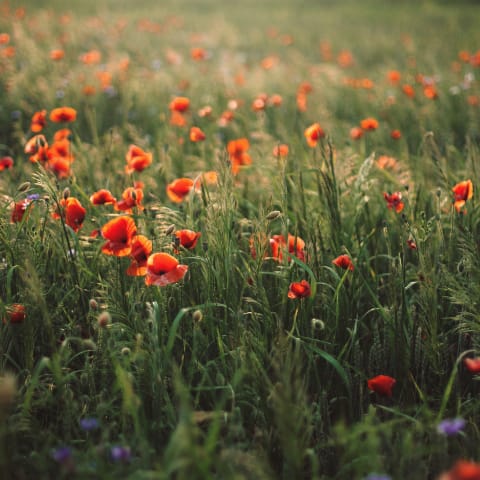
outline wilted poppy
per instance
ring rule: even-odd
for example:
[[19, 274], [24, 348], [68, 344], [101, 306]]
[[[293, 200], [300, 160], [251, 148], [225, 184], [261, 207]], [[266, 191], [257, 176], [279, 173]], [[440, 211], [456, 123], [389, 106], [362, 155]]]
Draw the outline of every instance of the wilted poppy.
[[307, 280], [302, 280], [299, 282], [292, 282], [289, 287], [288, 298], [293, 299], [310, 297], [311, 293], [311, 286]]
[[134, 220], [128, 216], [120, 216], [111, 220], [101, 228], [102, 235], [107, 241], [102, 247], [102, 252], [108, 255], [112, 255], [120, 257], [130, 255], [132, 248], [132, 240], [136, 234], [137, 230]]
[[190, 141], [193, 142], [199, 142], [205, 140], [206, 136], [204, 132], [198, 127], [193, 126], [190, 130], [189, 135]]
[[168, 196], [171, 201], [176, 203], [180, 203], [185, 200], [185, 199], [191, 191], [194, 183], [192, 179], [186, 178], [179, 178], [168, 184], [166, 190]]
[[116, 200], [110, 191], [106, 189], [102, 189], [98, 191], [93, 193], [90, 197], [90, 202], [94, 205], [115, 204]]
[[157, 253], [150, 255], [147, 261], [147, 269], [145, 283], [147, 285], [165, 286], [169, 284], [177, 282], [183, 278], [188, 270], [188, 266], [179, 264], [179, 261], [171, 255], [161, 252], [163, 253]]
[[127, 213], [132, 213], [134, 207], [142, 211], [144, 207], [141, 203], [143, 199], [144, 194], [142, 188], [134, 187], [127, 187], [122, 194], [122, 199], [116, 202], [115, 206], [115, 210], [120, 211]]
[[132, 239], [130, 257], [131, 255], [132, 260], [126, 272], [130, 276], [142, 276], [146, 274], [147, 268], [147, 260], [152, 251], [152, 242], [146, 237], [142, 235], [137, 235]]
[[44, 135], [38, 134], [29, 139], [26, 144], [24, 148], [24, 152], [29, 155], [30, 155], [29, 160], [32, 162], [39, 162], [43, 163], [47, 160], [48, 144]]
[[241, 138], [233, 140], [229, 141], [227, 145], [227, 149], [231, 163], [232, 171], [235, 176], [238, 172], [241, 166], [249, 165], [253, 162], [250, 156], [247, 152], [250, 146], [248, 138]]
[[12, 168], [14, 163], [13, 158], [9, 156], [5, 156], [0, 158], [0, 171], [4, 171], [3, 170]]
[[51, 121], [56, 123], [67, 122], [72, 122], [76, 120], [76, 116], [77, 114], [76, 110], [70, 107], [60, 107], [52, 110], [49, 117]]
[[46, 125], [46, 118], [47, 112], [46, 110], [42, 110], [34, 113], [32, 117], [31, 122], [30, 130], [35, 133], [37, 133], [43, 130], [43, 129]]
[[396, 384], [396, 380], [390, 376], [384, 375], [379, 375], [372, 378], [367, 381], [368, 388], [378, 394], [383, 396], [392, 397], [392, 387]]
[[305, 244], [304, 240], [297, 236], [292, 235], [288, 233], [288, 240], [286, 241], [284, 235], [274, 235], [269, 239], [269, 243], [271, 248], [271, 254], [272, 258], [282, 262], [283, 256], [287, 251], [289, 255], [293, 255], [303, 261], [305, 260]]
[[186, 229], [182, 229], [184, 230], [179, 230], [175, 232], [176, 243], [178, 242], [179, 246], [188, 249], [194, 249], [201, 234], [201, 233]]
[[29, 199], [25, 199], [18, 202], [14, 202], [11, 213], [11, 223], [14, 223], [21, 222], [27, 209], [31, 202]]
[[152, 162], [152, 154], [146, 152], [138, 146], [132, 144], [129, 147], [129, 149], [126, 155], [127, 166], [125, 167], [125, 171], [128, 175], [135, 171], [140, 172], [149, 166]]
[[26, 316], [25, 306], [21, 304], [15, 303], [6, 307], [6, 311], [7, 317], [3, 319], [3, 323], [7, 323], [16, 324], [21, 323], [25, 320]]
[[403, 210], [404, 206], [404, 202], [402, 200], [402, 196], [401, 192], [395, 192], [391, 194], [384, 192], [383, 195], [387, 203], [387, 208], [389, 209], [393, 209], [398, 213], [399, 213]]
[[361, 120], [360, 124], [361, 128], [365, 131], [369, 131], [376, 130], [378, 127], [378, 122], [375, 118], [369, 117], [362, 120]]
[[347, 254], [343, 254], [332, 260], [332, 263], [336, 266], [345, 270], [348, 270], [353, 271], [354, 267], [353, 263], [351, 259]]
[[318, 141], [322, 138], [324, 138], [325, 134], [322, 128], [319, 123], [315, 123], [310, 126], [304, 131], [304, 135], [306, 139], [308, 145], [313, 148], [317, 145]]
[[480, 372], [480, 357], [476, 357], [474, 358], [464, 358], [463, 362], [467, 370], [471, 373], [475, 374], [479, 374]]
[[460, 212], [462, 208], [465, 204], [467, 200], [471, 199], [473, 196], [473, 185], [471, 180], [467, 180], [459, 183], [455, 185], [452, 189], [454, 196], [454, 206], [457, 212]]

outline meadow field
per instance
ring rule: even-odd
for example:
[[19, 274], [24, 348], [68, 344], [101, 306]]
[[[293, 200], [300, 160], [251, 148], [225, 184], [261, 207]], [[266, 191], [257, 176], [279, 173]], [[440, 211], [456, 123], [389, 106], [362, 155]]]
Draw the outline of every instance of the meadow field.
[[306, 480], [480, 480], [480, 206], [476, 193], [480, 174], [480, 5], [472, 1], [292, 0], [114, 1], [0, 1], [0, 479], [49, 479]]

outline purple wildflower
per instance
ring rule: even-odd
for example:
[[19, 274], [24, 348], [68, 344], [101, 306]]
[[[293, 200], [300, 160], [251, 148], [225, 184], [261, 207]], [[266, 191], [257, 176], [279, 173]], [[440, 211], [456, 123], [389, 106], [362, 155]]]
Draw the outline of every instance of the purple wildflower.
[[110, 454], [113, 461], [118, 462], [123, 462], [125, 463], [129, 461], [131, 457], [131, 451], [130, 447], [126, 446], [113, 446], [112, 448], [111, 446]]
[[91, 417], [87, 417], [80, 420], [80, 427], [85, 431], [90, 431], [98, 429], [100, 425], [99, 421], [95, 418]]
[[440, 422], [437, 426], [437, 432], [446, 436], [452, 436], [457, 434], [461, 432], [464, 428], [466, 424], [465, 420], [461, 418], [455, 418], [453, 419], [446, 419]]
[[53, 450], [52, 453], [52, 458], [57, 462], [63, 464], [67, 463], [72, 457], [72, 452], [71, 448], [67, 446], [63, 446]]

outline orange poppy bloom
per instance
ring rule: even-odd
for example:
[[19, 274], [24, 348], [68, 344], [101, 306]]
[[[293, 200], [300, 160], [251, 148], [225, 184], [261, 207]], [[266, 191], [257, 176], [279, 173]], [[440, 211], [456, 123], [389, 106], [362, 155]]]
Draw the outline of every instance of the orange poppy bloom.
[[68, 122], [72, 122], [76, 120], [76, 116], [77, 114], [76, 110], [70, 107], [58, 107], [60, 108], [53, 109], [50, 113], [50, 120], [55, 123]]
[[179, 264], [179, 261], [171, 255], [161, 252], [163, 253], [156, 253], [149, 256], [147, 262], [147, 270], [145, 280], [145, 285], [165, 286], [169, 284], [177, 282], [183, 278], [188, 270], [188, 266]]
[[289, 146], [286, 144], [277, 144], [273, 149], [273, 155], [276, 157], [284, 157], [288, 155], [289, 151]]
[[59, 142], [66, 139], [67, 140], [71, 140], [72, 133], [70, 129], [66, 128], [64, 128], [56, 131], [53, 138], [54, 142]]
[[395, 192], [391, 194], [384, 192], [383, 195], [387, 203], [387, 208], [389, 209], [393, 209], [398, 213], [399, 213], [403, 210], [404, 206], [404, 202], [402, 200], [402, 196], [401, 192]]
[[0, 33], [0, 45], [5, 45], [9, 43], [10, 41], [10, 35], [7, 33]]
[[392, 70], [388, 72], [387, 77], [389, 81], [392, 85], [397, 85], [399, 82], [401, 78], [401, 75], [399, 71], [395, 70]]
[[175, 110], [173, 110], [172, 112], [171, 110], [170, 120], [170, 124], [174, 126], [181, 127], [183, 127], [187, 125], [187, 121], [185, 117], [182, 113]]
[[471, 180], [467, 180], [459, 183], [455, 185], [452, 189], [454, 196], [454, 206], [457, 212], [460, 212], [462, 208], [465, 204], [467, 200], [471, 199], [473, 196], [473, 185]]
[[364, 131], [359, 127], [353, 127], [350, 131], [350, 138], [353, 140], [358, 140], [363, 137]]
[[199, 142], [205, 140], [206, 136], [204, 132], [198, 127], [193, 126], [190, 130], [189, 137], [191, 142]]
[[182, 113], [186, 112], [189, 108], [190, 104], [190, 100], [186, 97], [176, 97], [170, 102], [169, 107], [170, 111], [174, 111]]
[[115, 204], [116, 200], [113, 196], [110, 191], [105, 189], [101, 189], [90, 196], [90, 201], [92, 205], [96, 205]]
[[198, 110], [198, 116], [204, 118], [204, 117], [208, 117], [212, 114], [212, 110], [213, 111], [211, 106], [208, 105]]
[[480, 464], [466, 460], [460, 458], [449, 471], [443, 473], [437, 480], [480, 480]]
[[244, 166], [249, 165], [253, 162], [250, 156], [247, 152], [250, 146], [248, 138], [239, 138], [241, 139], [232, 140], [228, 142], [227, 146], [227, 150], [230, 158], [232, 169], [233, 174], [235, 175], [239, 172], [240, 166]]
[[71, 161], [65, 157], [58, 156], [56, 157], [49, 158], [46, 164], [47, 169], [55, 174], [57, 178], [61, 179], [64, 178], [68, 178], [71, 174]]
[[95, 95], [96, 91], [96, 90], [95, 86], [91, 85], [85, 85], [82, 89], [82, 93], [86, 96], [91, 96]]
[[40, 110], [42, 111], [35, 112], [33, 116], [32, 117], [31, 124], [30, 128], [32, 132], [37, 133], [43, 130], [43, 129], [46, 125], [46, 110]]
[[64, 139], [56, 141], [49, 147], [47, 153], [47, 157], [50, 159], [57, 157], [61, 157], [64, 158], [70, 162], [73, 162], [74, 158], [72, 151], [72, 145], [68, 138], [64, 138]]
[[101, 251], [105, 254], [121, 257], [130, 255], [132, 248], [132, 241], [137, 232], [137, 228], [133, 219], [128, 216], [120, 216], [111, 220], [101, 228], [102, 235], [107, 241], [102, 247]]
[[100, 63], [101, 59], [101, 53], [97, 50], [93, 50], [86, 52], [80, 56], [80, 59], [84, 64], [91, 65]]
[[383, 396], [392, 397], [392, 387], [396, 384], [396, 380], [392, 377], [385, 375], [379, 375], [372, 378], [367, 381], [368, 388], [378, 394]]
[[313, 148], [314, 147], [315, 147], [320, 139], [325, 137], [325, 134], [319, 123], [315, 123], [310, 126], [304, 131], [304, 135], [309, 146]]
[[8, 58], [12, 58], [16, 55], [16, 51], [15, 47], [11, 46], [7, 46], [1, 50], [0, 49], [0, 53], [3, 57]]
[[50, 51], [50, 59], [55, 60], [53, 61], [58, 61], [64, 58], [65, 54], [64, 50], [60, 49], [55, 49]]
[[386, 156], [388, 155], [383, 155], [378, 158], [377, 163], [378, 168], [383, 169], [390, 169], [394, 170], [397, 166], [397, 161], [394, 157]]
[[133, 238], [132, 241], [130, 256], [133, 258], [126, 272], [130, 276], [142, 276], [146, 274], [147, 268], [147, 260], [152, 251], [152, 242], [146, 237], [142, 235], [138, 235]]
[[252, 103], [252, 110], [256, 112], [265, 110], [266, 104], [266, 103], [264, 99], [262, 98], [256, 98]]
[[179, 178], [168, 184], [166, 189], [167, 195], [171, 201], [176, 203], [180, 203], [185, 200], [185, 199], [191, 191], [193, 187], [194, 183], [192, 179], [186, 178]]
[[283, 258], [283, 255], [288, 248], [288, 255], [293, 255], [303, 261], [305, 260], [305, 244], [304, 240], [297, 236], [292, 235], [288, 233], [288, 243], [283, 235], [275, 235], [269, 239], [269, 243], [271, 248], [272, 258], [276, 260], [281, 262]]
[[344, 254], [343, 254], [334, 259], [332, 262], [334, 265], [345, 270], [353, 271], [354, 267], [353, 263], [351, 259], [348, 255]]
[[140, 172], [149, 166], [152, 162], [152, 154], [146, 152], [138, 146], [131, 144], [128, 151], [126, 155], [127, 166], [125, 167], [125, 171], [128, 175], [135, 171]]
[[361, 128], [365, 131], [369, 131], [376, 130], [378, 127], [378, 121], [374, 118], [371, 117], [361, 120], [360, 124]]
[[195, 47], [191, 49], [190, 54], [192, 59], [198, 61], [199, 61], [203, 60], [207, 58], [207, 53], [204, 48], [199, 47]]
[[203, 172], [199, 177], [198, 176], [194, 183], [194, 188], [197, 193], [200, 193], [202, 185], [210, 185], [215, 186], [218, 182], [218, 176], [217, 172], [213, 171]]
[[354, 62], [352, 53], [350, 51], [346, 50], [342, 50], [339, 54], [337, 58], [337, 62], [341, 67], [346, 68], [352, 66]]
[[395, 129], [391, 131], [390, 135], [392, 139], [396, 140], [400, 139], [402, 135], [401, 134], [400, 130], [396, 129]]
[[3, 323], [8, 323], [15, 324], [22, 323], [26, 317], [25, 306], [21, 304], [15, 303], [6, 307], [7, 319], [3, 318]]
[[115, 206], [115, 210], [120, 211], [127, 213], [132, 213], [132, 209], [135, 207], [142, 211], [144, 207], [141, 203], [143, 199], [143, 192], [142, 188], [134, 187], [127, 187], [122, 194], [122, 199], [116, 202]]
[[[65, 224], [72, 228], [76, 233], [82, 226], [83, 222], [85, 218], [86, 212], [85, 208], [81, 205], [80, 201], [74, 197], [69, 197], [60, 201], [60, 205], [63, 209]], [[60, 214], [57, 212], [55, 212], [51, 215], [56, 219], [60, 219]]]
[[471, 373], [475, 374], [479, 374], [480, 372], [480, 357], [476, 357], [474, 358], [464, 358], [463, 362], [467, 370]]
[[4, 171], [3, 170], [12, 168], [14, 163], [13, 158], [9, 156], [5, 156], [0, 158], [0, 171]]
[[278, 107], [282, 105], [283, 101], [283, 99], [281, 95], [278, 94], [274, 94], [269, 98], [268, 103], [271, 105], [275, 107]]
[[304, 280], [299, 281], [301, 282], [294, 282], [290, 284], [288, 294], [288, 298], [293, 299], [310, 297], [311, 293], [311, 287], [308, 281]]
[[425, 85], [423, 89], [423, 92], [426, 98], [434, 100], [438, 98], [438, 91], [435, 85]]
[[415, 96], [415, 92], [414, 88], [410, 85], [408, 84], [406, 84], [402, 86], [402, 90], [404, 94], [410, 98], [414, 98]]
[[[182, 230], [175, 231], [176, 244], [177, 243], [184, 248], [189, 249], [194, 249], [201, 234], [201, 233], [186, 229]], [[174, 252], [177, 253], [179, 252]]]
[[11, 217], [10, 222], [13, 223], [21, 222], [27, 209], [31, 202], [29, 199], [25, 199], [18, 202], [14, 202], [11, 213]]

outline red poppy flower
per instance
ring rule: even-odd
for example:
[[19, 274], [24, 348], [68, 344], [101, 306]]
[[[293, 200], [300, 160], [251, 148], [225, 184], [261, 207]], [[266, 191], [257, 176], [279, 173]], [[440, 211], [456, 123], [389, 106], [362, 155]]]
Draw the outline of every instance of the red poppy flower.
[[304, 280], [299, 281], [301, 282], [294, 282], [290, 284], [288, 294], [288, 298], [293, 299], [310, 297], [311, 293], [311, 287], [308, 281]]
[[184, 97], [175, 97], [170, 103], [168, 108], [172, 111], [176, 111], [182, 113], [186, 112], [189, 108], [190, 104], [190, 100], [188, 98]]
[[191, 191], [194, 183], [192, 179], [186, 178], [179, 178], [168, 184], [166, 189], [167, 195], [171, 201], [176, 203], [180, 203], [185, 200], [185, 199]]
[[402, 135], [401, 134], [400, 130], [396, 129], [395, 129], [391, 131], [390, 135], [392, 139], [396, 140], [400, 139]]
[[364, 132], [361, 127], [353, 127], [350, 131], [350, 138], [353, 140], [358, 140], [363, 136]]
[[21, 304], [15, 303], [6, 307], [7, 318], [2, 319], [4, 323], [16, 324], [21, 323], [25, 320], [26, 317], [25, 306]]
[[437, 480], [480, 480], [480, 464], [469, 461], [463, 459], [459, 459], [449, 471], [442, 474]]
[[403, 210], [404, 206], [404, 202], [402, 200], [402, 196], [401, 192], [395, 192], [391, 194], [384, 192], [383, 194], [385, 199], [387, 203], [387, 208], [389, 209], [393, 209], [398, 213], [399, 213]]
[[0, 45], [5, 45], [9, 43], [10, 41], [10, 35], [7, 33], [2, 32], [1, 34], [0, 32]]
[[13, 167], [14, 162], [12, 157], [8, 156], [5, 156], [0, 158], [0, 171], [2, 171], [6, 169], [11, 169], [9, 168]]
[[65, 128], [57, 130], [54, 134], [53, 139], [55, 143], [64, 140], [71, 140], [72, 133], [70, 129], [66, 128]]
[[307, 143], [311, 148], [315, 147], [320, 139], [325, 137], [325, 134], [322, 128], [319, 123], [315, 123], [310, 126], [304, 131], [304, 135], [306, 139]]
[[181, 247], [188, 249], [194, 249], [201, 234], [201, 233], [186, 229], [175, 232], [175, 236]]
[[53, 61], [58, 61], [64, 58], [65, 54], [64, 50], [60, 49], [55, 49], [50, 51], [50, 59], [55, 60]]
[[177, 282], [183, 278], [188, 270], [188, 266], [179, 264], [178, 260], [172, 256], [166, 253], [157, 253], [150, 255], [147, 261], [147, 269], [145, 283], [147, 285], [165, 286], [169, 284]]
[[128, 175], [135, 171], [140, 172], [149, 166], [152, 162], [152, 154], [146, 152], [138, 146], [131, 144], [126, 155], [127, 166], [125, 167], [125, 171]]
[[120, 216], [111, 220], [101, 228], [102, 235], [107, 241], [102, 247], [102, 252], [108, 255], [118, 256], [118, 257], [130, 255], [132, 248], [132, 242], [133, 238], [136, 234], [137, 230], [134, 220], [130, 217], [126, 216]]
[[387, 77], [389, 81], [392, 85], [397, 85], [399, 82], [401, 78], [401, 74], [400, 72], [396, 70], [392, 70], [387, 73]]
[[396, 382], [395, 378], [385, 375], [379, 375], [368, 380], [367, 384], [369, 389], [380, 395], [390, 397], [392, 396], [392, 389]]
[[76, 110], [70, 107], [60, 107], [55, 109], [50, 112], [50, 117], [49, 117], [51, 121], [56, 123], [67, 122], [72, 122], [76, 120], [76, 116], [77, 114]]
[[17, 202], [14, 203], [12, 208], [11, 215], [11, 223], [14, 223], [21, 222], [27, 209], [31, 202], [29, 199], [24, 199], [24, 200]]
[[410, 85], [408, 84], [406, 84], [402, 86], [402, 90], [404, 94], [410, 98], [414, 98], [415, 96], [415, 92], [414, 88]]
[[411, 238], [407, 240], [407, 244], [408, 246], [411, 250], [415, 250], [417, 249], [417, 245], [415, 241]]
[[463, 362], [467, 370], [471, 373], [475, 374], [479, 374], [480, 372], [480, 357], [476, 357], [474, 358], [464, 358]]
[[207, 171], [198, 176], [195, 180], [194, 184], [194, 188], [197, 193], [200, 193], [202, 185], [204, 185], [209, 186], [207, 185], [213, 186], [218, 184], [218, 176], [217, 172], [213, 171]]
[[70, 227], [76, 232], [81, 228], [86, 215], [86, 211], [79, 201], [79, 200], [74, 197], [68, 197], [66, 200], [64, 199], [61, 200], [61, 204], [63, 203], [64, 208], [65, 222]]
[[207, 58], [207, 53], [204, 48], [198, 47], [193, 47], [190, 52], [191, 58], [194, 60], [199, 61], [203, 60]]
[[273, 155], [276, 157], [284, 157], [288, 155], [289, 151], [289, 146], [286, 144], [277, 144], [273, 149]]
[[47, 169], [55, 174], [57, 178], [61, 179], [62, 178], [68, 178], [71, 173], [71, 161], [63, 157], [56, 157], [49, 159], [46, 165]]
[[465, 204], [467, 200], [471, 199], [473, 196], [473, 185], [471, 180], [467, 180], [459, 183], [455, 185], [452, 189], [455, 198], [454, 201], [454, 206], [457, 212], [460, 212], [462, 208]]
[[292, 235], [288, 233], [288, 244], [283, 235], [275, 235], [269, 239], [269, 243], [271, 248], [272, 258], [281, 262], [283, 258], [284, 253], [288, 248], [288, 254], [293, 255], [300, 259], [301, 261], [305, 261], [305, 251], [304, 253], [305, 244], [304, 240], [297, 236]]
[[35, 112], [32, 117], [30, 129], [32, 132], [37, 133], [43, 130], [43, 129], [46, 125], [46, 110], [40, 110], [42, 111]]
[[90, 202], [94, 205], [115, 204], [116, 200], [113, 196], [110, 191], [105, 189], [101, 189], [90, 196]]
[[199, 142], [205, 140], [206, 136], [204, 132], [198, 127], [193, 126], [190, 130], [189, 137], [191, 142]]
[[365, 131], [369, 131], [376, 130], [378, 127], [378, 121], [374, 118], [371, 117], [361, 120], [360, 124], [361, 128]]
[[142, 211], [144, 210], [144, 206], [141, 203], [143, 199], [143, 192], [142, 188], [134, 187], [127, 187], [122, 194], [122, 200], [117, 201], [114, 208], [118, 211], [122, 211], [129, 214], [133, 212], [133, 208], [135, 207]]
[[101, 59], [101, 54], [102, 53], [97, 50], [92, 50], [81, 54], [80, 59], [84, 64], [91, 65], [100, 63]]
[[352, 271], [354, 270], [354, 266], [351, 259], [348, 255], [344, 254], [343, 254], [334, 259], [332, 262], [334, 265], [345, 270], [349, 270]]
[[146, 237], [142, 235], [137, 235], [132, 240], [130, 256], [133, 258], [126, 272], [130, 276], [142, 276], [146, 274], [147, 268], [147, 260], [152, 251], [152, 242]]
[[377, 163], [378, 168], [383, 169], [389, 169], [393, 170], [396, 169], [397, 165], [397, 160], [393, 157], [392, 157], [385, 155], [381, 155], [378, 159], [376, 163]]
[[227, 150], [230, 158], [232, 169], [233, 174], [235, 175], [239, 172], [240, 166], [244, 166], [249, 165], [253, 162], [250, 156], [247, 152], [250, 146], [248, 138], [241, 138], [233, 140], [229, 141], [227, 145]]

